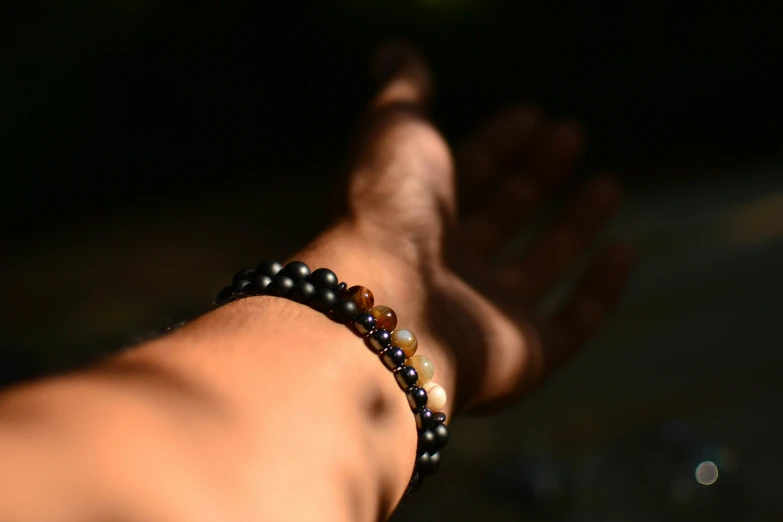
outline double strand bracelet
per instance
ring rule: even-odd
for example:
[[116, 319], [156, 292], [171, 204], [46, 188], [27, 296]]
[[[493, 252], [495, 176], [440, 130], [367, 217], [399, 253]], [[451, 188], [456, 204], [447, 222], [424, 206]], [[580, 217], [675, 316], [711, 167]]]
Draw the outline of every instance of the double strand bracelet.
[[216, 307], [245, 297], [264, 295], [286, 298], [311, 307], [339, 323], [348, 325], [356, 333], [364, 338], [366, 344], [393, 374], [398, 385], [405, 393], [416, 422], [418, 441], [414, 470], [405, 494], [417, 491], [424, 476], [434, 474], [440, 466], [440, 450], [446, 446], [448, 439], [445, 414], [441, 412], [446, 403], [446, 391], [432, 380], [435, 366], [426, 356], [416, 354], [418, 343], [416, 336], [408, 330], [397, 329], [397, 314], [389, 306], [374, 306], [374, 296], [368, 288], [361, 286], [348, 287], [346, 283], [340, 282], [334, 272], [323, 267], [312, 272], [304, 262], [292, 261], [284, 267], [276, 261], [264, 261], [255, 269], [244, 269], [235, 274], [232, 284], [221, 290], [215, 302]]

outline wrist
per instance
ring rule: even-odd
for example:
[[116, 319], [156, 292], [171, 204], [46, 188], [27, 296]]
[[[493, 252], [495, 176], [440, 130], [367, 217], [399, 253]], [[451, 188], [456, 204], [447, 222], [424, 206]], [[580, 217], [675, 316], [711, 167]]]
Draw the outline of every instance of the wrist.
[[371, 288], [374, 294], [386, 300], [393, 299], [401, 309], [404, 302], [407, 307], [415, 307], [409, 313], [418, 313], [424, 302], [426, 288], [419, 268], [411, 248], [401, 243], [397, 244], [382, 235], [376, 233], [367, 223], [351, 220], [343, 220], [326, 230], [293, 257], [304, 262], [314, 269], [320, 267], [328, 267], [351, 286], [358, 284]]
[[[248, 474], [254, 475], [252, 468], [262, 462], [268, 471], [280, 454], [268, 455], [265, 448], [293, 445], [298, 449], [297, 458], [311, 461], [315, 471], [339, 473], [343, 480], [331, 486], [334, 494], [357, 489], [359, 481], [364, 489], [375, 489], [366, 498], [398, 499], [411, 476], [417, 437], [408, 401], [386, 369], [353, 333], [309, 308], [287, 300], [268, 297], [253, 297], [228, 304], [142, 350], [158, 364], [176, 369], [175, 374], [188, 377], [206, 392], [204, 396], [215, 397], [235, 422], [232, 430], [250, 453]], [[421, 272], [405, 259], [396, 256], [381, 243], [368, 240], [345, 222], [325, 232], [296, 257], [314, 268], [328, 267], [349, 284], [371, 287], [377, 304], [390, 305], [398, 314], [398, 327], [414, 331], [420, 342], [417, 353], [428, 357], [435, 363], [435, 380], [452, 396], [454, 368], [444, 344], [437, 342], [427, 316], [430, 286]], [[379, 476], [367, 476], [366, 459], [386, 455], [387, 465], [378, 467]], [[309, 436], [296, 443], [296, 434], [278, 426], [299, 426], [303, 415], [307, 422], [304, 428]], [[277, 477], [287, 483], [297, 478], [284, 476], [288, 465], [286, 460], [279, 462]], [[367, 506], [386, 515], [393, 505]], [[312, 448], [312, 432], [319, 433], [319, 448]], [[451, 414], [451, 404], [447, 401], [446, 416]], [[302, 382], [291, 382], [291, 377], [302, 377]]]
[[[399, 328], [413, 331], [419, 341], [417, 354], [423, 355], [431, 359], [435, 367], [433, 380], [445, 389], [449, 398], [444, 412], [451, 418], [454, 403], [457, 366], [457, 359], [441, 334], [436, 334], [433, 300], [433, 288], [444, 283], [432, 280], [432, 274], [440, 272], [436, 269], [417, 264], [413, 247], [403, 242], [394, 243], [379, 234], [375, 234], [372, 226], [365, 223], [347, 220], [338, 223], [323, 233], [292, 258], [303, 261], [312, 269], [327, 267], [335, 271], [341, 281], [345, 281], [349, 286], [360, 285], [367, 287], [373, 292], [376, 305], [387, 305], [397, 313]], [[437, 317], [438, 322], [443, 323], [442, 317]]]

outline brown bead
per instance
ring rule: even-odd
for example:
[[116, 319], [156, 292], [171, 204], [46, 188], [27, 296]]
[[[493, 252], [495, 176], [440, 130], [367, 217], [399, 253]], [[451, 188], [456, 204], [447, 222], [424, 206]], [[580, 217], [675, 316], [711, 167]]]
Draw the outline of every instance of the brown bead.
[[394, 331], [397, 325], [397, 317], [395, 312], [390, 307], [381, 305], [372, 308], [370, 312], [376, 320], [376, 327], [384, 329], [390, 332]]
[[407, 330], [395, 330], [391, 336], [392, 345], [400, 347], [408, 358], [412, 357], [416, 352], [418, 343], [414, 334]]
[[421, 386], [430, 381], [434, 374], [434, 365], [430, 359], [423, 355], [415, 355], [406, 361], [406, 364], [413, 367], [417, 371], [419, 379], [417, 384]]
[[373, 307], [374, 301], [374, 297], [372, 293], [368, 288], [361, 286], [353, 286], [346, 291], [345, 296], [349, 298], [354, 302], [361, 313], [368, 312]]

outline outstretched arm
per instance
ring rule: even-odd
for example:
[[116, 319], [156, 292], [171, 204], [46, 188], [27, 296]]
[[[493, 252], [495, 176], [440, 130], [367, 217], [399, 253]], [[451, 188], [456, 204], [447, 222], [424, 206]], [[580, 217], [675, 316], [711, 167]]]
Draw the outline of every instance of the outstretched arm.
[[[417, 432], [406, 399], [377, 358], [349, 330], [304, 306], [271, 297], [252, 297], [221, 307], [167, 336], [135, 348], [97, 368], [16, 388], [0, 396], [0, 520], [70, 521], [75, 520], [369, 520], [387, 517], [402, 495], [413, 468]], [[494, 407], [533, 387], [544, 375], [574, 353], [616, 301], [631, 263], [623, 247], [611, 246], [599, 256], [572, 295], [551, 317], [535, 317], [530, 309], [580, 255], [618, 204], [618, 190], [609, 180], [591, 181], [559, 220], [534, 241], [522, 257], [498, 264], [496, 254], [520, 223], [577, 168], [584, 146], [582, 130], [572, 123], [548, 121], [536, 107], [516, 106], [491, 118], [458, 152], [459, 186], [450, 149], [424, 115], [432, 86], [425, 63], [406, 46], [391, 46], [379, 53], [377, 73], [383, 77], [383, 87], [368, 111], [348, 186], [346, 215], [296, 256], [313, 267], [330, 267], [346, 282], [370, 287], [378, 302], [396, 310], [400, 326], [416, 332], [421, 352], [435, 363], [435, 378], [450, 396], [445, 412]]]

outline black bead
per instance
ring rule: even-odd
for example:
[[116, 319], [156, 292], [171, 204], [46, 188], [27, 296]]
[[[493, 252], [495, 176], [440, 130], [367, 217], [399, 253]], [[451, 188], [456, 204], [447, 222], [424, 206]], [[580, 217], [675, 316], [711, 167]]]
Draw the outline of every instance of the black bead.
[[234, 291], [233, 286], [227, 286], [222, 289], [217, 296], [216, 303], [220, 304], [226, 302], [232, 295]]
[[425, 452], [417, 456], [415, 463], [415, 467], [414, 469], [423, 475], [428, 475], [427, 469], [429, 468], [430, 454]]
[[283, 270], [284, 275], [288, 276], [290, 278], [295, 282], [297, 282], [306, 278], [310, 275], [310, 270], [308, 266], [304, 263], [300, 261], [293, 261], [288, 263]]
[[441, 459], [440, 457], [440, 453], [436, 451], [435, 453], [430, 453], [430, 473], [432, 474], [438, 471], [440, 464]]
[[416, 492], [420, 488], [422, 481], [422, 477], [420, 473], [414, 471], [414, 473], [410, 480], [410, 481], [406, 490], [406, 494]]
[[433, 413], [430, 409], [426, 408], [422, 408], [415, 413], [414, 416], [417, 428], [417, 429], [421, 430], [433, 428]]
[[373, 315], [368, 312], [358, 316], [354, 321], [354, 327], [360, 334], [364, 335], [372, 331], [375, 326], [376, 321]]
[[440, 454], [436, 452], [432, 454], [425, 453], [418, 456], [416, 460], [416, 469], [422, 476], [430, 475], [436, 472], [440, 464]]
[[338, 295], [338, 296], [343, 294], [347, 289], [348, 287], [347, 283], [341, 281], [335, 290], [335, 291]]
[[256, 274], [252, 281], [257, 288], [263, 294], [267, 287], [271, 284], [272, 280], [270, 276], [266, 275]]
[[237, 285], [237, 281], [244, 280], [252, 281], [255, 274], [255, 269], [244, 269], [239, 271], [233, 276], [232, 283]]
[[406, 393], [411, 409], [415, 411], [426, 406], [427, 402], [427, 393], [422, 387], [416, 386], [412, 386]]
[[352, 299], [345, 298], [338, 301], [332, 308], [331, 313], [334, 320], [342, 324], [352, 321], [358, 314], [359, 310], [356, 304]]
[[316, 291], [315, 286], [307, 281], [303, 280], [296, 283], [290, 291], [288, 297], [292, 300], [299, 303], [305, 304], [311, 300]]
[[434, 414], [433, 419], [433, 420], [436, 425], [440, 424], [444, 424], [446, 420], [446, 414], [442, 412], [438, 412]]
[[265, 294], [278, 297], [284, 297], [294, 285], [294, 281], [285, 275], [278, 275], [273, 278], [271, 283], [265, 288]]
[[307, 280], [313, 284], [317, 288], [325, 288], [334, 291], [338, 285], [338, 278], [334, 272], [326, 268], [319, 268], [314, 271], [308, 276]]
[[401, 348], [394, 346], [389, 346], [381, 355], [382, 361], [387, 368], [392, 371], [403, 365], [406, 359], [404, 352]]
[[447, 427], [443, 424], [439, 424], [434, 427], [433, 432], [435, 436], [436, 449], [440, 450], [448, 444], [449, 436]]
[[417, 455], [420, 455], [424, 453], [429, 453], [436, 450], [436, 437], [433, 431], [429, 430], [423, 430], [419, 432], [417, 451]]
[[241, 280], [236, 281], [233, 286], [234, 290], [237, 291], [243, 290], [246, 286], [250, 285], [252, 288], [253, 284], [249, 281], [244, 279], [239, 279]]
[[262, 261], [256, 269], [256, 273], [260, 275], [265, 275], [271, 278], [273, 278], [284, 268], [279, 262], [275, 261]]
[[404, 365], [394, 372], [395, 379], [397, 380], [398, 384], [403, 391], [407, 391], [407, 389], [415, 385], [418, 380], [418, 375], [415, 369], [410, 366]]
[[382, 352], [383, 350], [391, 345], [391, 336], [389, 332], [383, 329], [374, 330], [368, 338], [368, 341], [371, 347], [378, 353]]
[[311, 307], [320, 312], [325, 313], [329, 311], [337, 302], [337, 295], [333, 291], [326, 289], [317, 289], [312, 299], [309, 303]]
[[235, 295], [248, 296], [253, 296], [258, 295], [261, 293], [257, 287], [253, 283], [249, 283], [245, 285], [239, 290], [235, 292]]

